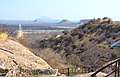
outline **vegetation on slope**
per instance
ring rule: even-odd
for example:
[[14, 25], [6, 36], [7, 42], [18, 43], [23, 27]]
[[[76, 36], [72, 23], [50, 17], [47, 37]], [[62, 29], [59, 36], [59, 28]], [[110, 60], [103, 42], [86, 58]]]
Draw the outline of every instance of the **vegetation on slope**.
[[49, 48], [51, 49], [62, 56], [63, 57], [65, 57], [69, 65], [70, 64], [71, 64], [75, 66], [81, 66], [81, 65], [85, 67], [95, 69], [99, 67], [106, 62], [107, 62], [116, 58], [120, 56], [120, 52], [117, 51], [120, 49], [111, 49], [110, 50], [109, 45], [116, 41], [120, 39], [120, 23], [115, 21], [113, 21], [109, 18], [105, 17], [103, 19], [97, 18], [99, 19], [94, 19], [87, 23], [82, 25], [75, 29], [71, 31], [63, 31], [64, 35], [57, 37], [53, 38], [45, 39], [41, 41], [37, 40], [35, 44], [31, 46], [34, 50], [34, 48], [43, 49]]

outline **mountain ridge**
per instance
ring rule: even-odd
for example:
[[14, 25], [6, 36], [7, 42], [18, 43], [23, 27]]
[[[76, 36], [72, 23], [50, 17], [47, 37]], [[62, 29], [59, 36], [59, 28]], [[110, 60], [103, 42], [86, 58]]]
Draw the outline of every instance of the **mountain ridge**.
[[37, 48], [45, 49], [46, 48], [50, 48], [54, 50], [55, 52], [59, 53], [63, 53], [62, 55], [66, 56], [68, 62], [73, 65], [81, 65], [85, 67], [89, 68], [93, 70], [99, 67], [103, 64], [120, 56], [120, 52], [118, 52], [118, 50], [113, 49], [113, 50], [109, 48], [109, 45], [116, 41], [120, 39], [120, 23], [115, 21], [112, 21], [112, 19], [105, 17], [103, 19], [97, 18], [99, 19], [93, 19], [89, 21], [89, 22], [82, 25], [70, 31], [63, 31], [63, 35], [62, 35], [59, 37], [55, 37], [36, 42], [37, 44]]

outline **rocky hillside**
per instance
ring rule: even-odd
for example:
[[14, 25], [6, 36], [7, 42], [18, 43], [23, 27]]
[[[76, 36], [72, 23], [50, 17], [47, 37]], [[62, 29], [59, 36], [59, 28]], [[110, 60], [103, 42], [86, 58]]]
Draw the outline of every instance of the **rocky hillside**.
[[7, 69], [11, 69], [17, 65], [18, 65], [25, 69], [46, 69], [51, 67], [44, 61], [44, 60], [39, 57], [36, 56], [30, 51], [19, 43], [11, 40], [6, 39], [8, 40], [0, 39], [0, 68]]
[[103, 19], [99, 19], [101, 18], [91, 20], [87, 23], [82, 25], [75, 29], [71, 31], [63, 31], [64, 35], [58, 36], [60, 37], [51, 38], [36, 42], [36, 46], [34, 45], [35, 48], [42, 48], [40, 49], [50, 48], [54, 50], [56, 52], [60, 53], [61, 55], [66, 57], [68, 62], [73, 65], [79, 66], [83, 65], [82, 66], [94, 69], [95, 67], [95, 69], [99, 67], [105, 63], [118, 57], [120, 57], [120, 53], [119, 51], [120, 49], [110, 49], [109, 46], [111, 44], [118, 40], [120, 40], [120, 23], [117, 21], [113, 21], [109, 18], [105, 17]]

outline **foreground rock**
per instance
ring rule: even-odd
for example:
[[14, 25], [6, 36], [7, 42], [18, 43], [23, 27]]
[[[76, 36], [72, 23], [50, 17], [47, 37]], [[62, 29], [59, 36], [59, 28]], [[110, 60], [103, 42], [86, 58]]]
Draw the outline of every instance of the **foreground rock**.
[[7, 69], [11, 69], [17, 65], [21, 66], [23, 69], [46, 69], [51, 68], [44, 60], [39, 57], [36, 56], [30, 51], [19, 43], [11, 40], [6, 40], [0, 39], [0, 55], [1, 53], [0, 58], [0, 68]]

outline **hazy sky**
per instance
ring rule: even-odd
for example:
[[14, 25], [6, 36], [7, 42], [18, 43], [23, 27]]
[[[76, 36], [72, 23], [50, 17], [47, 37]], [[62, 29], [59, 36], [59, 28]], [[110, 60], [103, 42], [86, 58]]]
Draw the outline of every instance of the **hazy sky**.
[[110, 17], [116, 20], [120, 20], [120, 0], [0, 0], [0, 19], [4, 19], [19, 20], [33, 20], [44, 16], [55, 19], [68, 19], [72, 20], [87, 19], [100, 17], [104, 17], [105, 16]]

